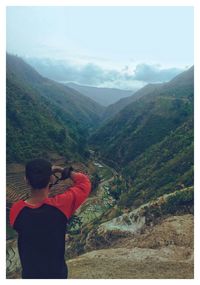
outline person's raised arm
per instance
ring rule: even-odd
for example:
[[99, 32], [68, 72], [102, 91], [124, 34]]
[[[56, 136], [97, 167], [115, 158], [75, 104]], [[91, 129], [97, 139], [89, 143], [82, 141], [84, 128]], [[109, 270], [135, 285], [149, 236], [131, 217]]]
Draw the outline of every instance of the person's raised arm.
[[50, 204], [54, 205], [58, 208], [69, 218], [76, 210], [86, 199], [88, 197], [91, 190], [91, 184], [90, 180], [88, 176], [80, 172], [76, 172], [71, 168], [67, 169], [66, 167], [64, 173], [63, 170], [65, 169], [60, 170], [61, 175], [66, 179], [71, 178], [74, 183], [74, 185], [70, 187], [62, 194], [57, 195], [54, 197], [49, 199]]

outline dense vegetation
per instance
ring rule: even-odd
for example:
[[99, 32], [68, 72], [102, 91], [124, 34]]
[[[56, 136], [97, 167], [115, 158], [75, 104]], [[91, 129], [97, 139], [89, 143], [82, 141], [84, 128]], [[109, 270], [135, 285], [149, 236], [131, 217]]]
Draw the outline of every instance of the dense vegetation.
[[147, 95], [150, 96], [161, 95], [161, 96], [165, 94], [166, 93], [173, 97], [174, 95], [177, 99], [177, 95], [178, 96], [182, 97], [193, 89], [194, 71], [194, 67], [191, 67], [190, 70], [184, 72], [177, 76], [169, 82], [160, 84], [149, 84], [135, 92], [132, 96], [120, 99], [120, 100], [115, 103], [108, 106], [105, 111], [103, 115], [104, 115], [104, 121], [108, 120], [112, 118], [118, 113], [125, 108], [125, 107], [139, 99]]
[[18, 83], [16, 84], [8, 78], [7, 81], [7, 162], [22, 162], [31, 158], [40, 156], [45, 157], [49, 157], [49, 153], [56, 152], [59, 154], [65, 155], [67, 159], [81, 155], [81, 153], [79, 145], [82, 143], [82, 154], [84, 151], [85, 143], [80, 135], [81, 130], [76, 126], [74, 121], [58, 108], [54, 107], [52, 110], [48, 101], [43, 98], [39, 98], [37, 94], [30, 90], [26, 91], [25, 88]]
[[102, 127], [97, 133], [92, 136], [91, 142], [101, 153], [106, 160], [114, 160], [122, 166], [124, 166], [146, 150], [150, 146], [162, 140], [169, 132], [174, 130], [192, 114], [192, 105], [188, 100], [161, 98], [163, 97], [158, 97], [147, 102], [142, 99], [127, 107], [112, 120]]
[[122, 173], [128, 182], [128, 187], [125, 187], [120, 198], [120, 205], [128, 207], [141, 205], [143, 203], [169, 192], [173, 192], [175, 189], [193, 185], [193, 71], [193, 67], [168, 83], [144, 88], [144, 92], [140, 90], [137, 100], [131, 103], [93, 134], [90, 141], [106, 162], [113, 166]]
[[101, 112], [101, 106], [71, 89], [58, 84], [42, 77], [34, 70], [19, 58], [11, 55], [7, 55], [7, 162], [23, 162], [34, 157], [42, 156], [43, 157], [49, 157], [51, 152], [64, 155], [67, 159], [76, 159], [80, 160], [88, 155], [86, 141], [88, 134], [88, 130], [98, 124], [99, 116]]
[[93, 134], [90, 141], [106, 160], [113, 160], [123, 166], [130, 162], [152, 145], [162, 140], [169, 132], [174, 130], [184, 122], [189, 117], [193, 115], [193, 80], [191, 76], [193, 73], [193, 69], [190, 69], [186, 74], [190, 80], [185, 80], [185, 72], [183, 75], [183, 84], [180, 84], [180, 77], [178, 77], [177, 84], [174, 80], [166, 85], [160, 86], [152, 92], [152, 87], [151, 91], [126, 107], [112, 119], [106, 123]]
[[[110, 194], [117, 202], [120, 207], [134, 207], [167, 193], [193, 185], [193, 82], [194, 72], [193, 68], [181, 74], [166, 84], [152, 84], [144, 87], [129, 98], [129, 105], [124, 107], [128, 101], [125, 99], [118, 101], [116, 110], [122, 110], [116, 114], [112, 114], [113, 118], [104, 123], [98, 128], [103, 110], [101, 106], [72, 89], [40, 76], [37, 72], [19, 58], [14, 56], [7, 55], [7, 162], [23, 162], [35, 157], [51, 158], [51, 154], [56, 153], [62, 155], [68, 160], [86, 160], [88, 156], [88, 138], [91, 131], [97, 128], [96, 132], [92, 135], [89, 142], [105, 162], [116, 168], [119, 172], [118, 180], [110, 190]], [[92, 183], [96, 189], [101, 177], [94, 175]], [[114, 104], [110, 110], [115, 109]], [[105, 173], [102, 178], [106, 178]]]
[[136, 206], [155, 198], [174, 191], [180, 189], [193, 185], [193, 161], [194, 163], [193, 154], [193, 120], [189, 119], [188, 121], [167, 136], [163, 141], [152, 146], [124, 168], [123, 175], [128, 176], [131, 182], [128, 192], [122, 193], [120, 204], [128, 206]]

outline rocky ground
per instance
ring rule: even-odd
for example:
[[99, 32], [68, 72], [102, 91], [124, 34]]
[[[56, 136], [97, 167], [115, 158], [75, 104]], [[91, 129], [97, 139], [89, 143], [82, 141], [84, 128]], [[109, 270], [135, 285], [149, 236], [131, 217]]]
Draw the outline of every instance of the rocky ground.
[[78, 257], [68, 261], [69, 273], [69, 278], [74, 279], [89, 279], [96, 278], [109, 279], [120, 278], [131, 279], [158, 278], [162, 279], [175, 278], [185, 278], [189, 279], [194, 277], [193, 270], [193, 216], [188, 214], [189, 215], [175, 216], [165, 219], [156, 226], [147, 228], [144, 233], [137, 236], [119, 239], [111, 244], [109, 248], [91, 251]]

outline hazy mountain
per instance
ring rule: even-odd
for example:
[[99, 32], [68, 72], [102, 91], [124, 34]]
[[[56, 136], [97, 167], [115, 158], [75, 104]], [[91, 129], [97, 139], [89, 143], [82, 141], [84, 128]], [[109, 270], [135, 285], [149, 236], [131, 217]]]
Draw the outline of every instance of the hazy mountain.
[[89, 86], [81, 85], [71, 82], [66, 82], [70, 80], [66, 77], [70, 72], [67, 67], [62, 60], [58, 61], [54, 61], [49, 59], [26, 58], [25, 60], [39, 72], [43, 76], [61, 83], [65, 84], [65, 85], [74, 89], [87, 96], [103, 106], [107, 106], [117, 101], [122, 98], [130, 96], [134, 93], [135, 90], [123, 90], [115, 88], [101, 88]]
[[38, 156], [43, 156], [48, 157], [52, 151], [65, 155], [67, 159], [81, 159], [86, 153], [86, 140], [88, 129], [95, 126], [99, 121], [99, 115], [102, 111], [102, 107], [95, 102], [72, 89], [40, 76], [37, 72], [20, 58], [11, 55], [7, 55], [7, 162], [22, 161]]
[[105, 121], [112, 118], [124, 108], [131, 103], [137, 100], [141, 97], [153, 92], [154, 94], [158, 88], [159, 89], [160, 86], [162, 86], [162, 84], [148, 84], [134, 93], [133, 95], [125, 98], [123, 98], [113, 104], [112, 104], [108, 106], [103, 114], [103, 120], [105, 120]]
[[72, 88], [89, 97], [98, 103], [104, 106], [107, 106], [114, 103], [122, 98], [128, 97], [132, 95], [133, 95], [134, 91], [117, 89], [118, 88], [102, 88], [87, 86], [80, 85], [70, 82], [71, 83], [66, 83], [66, 85]]
[[161, 94], [165, 92], [165, 91], [169, 93], [170, 91], [170, 97], [174, 91], [177, 97], [176, 90], [176, 88], [179, 88], [179, 93], [183, 92], [184, 93], [188, 91], [184, 88], [191, 88], [193, 83], [194, 66], [190, 68], [190, 69], [178, 75], [170, 81], [166, 83], [154, 84], [149, 84], [145, 86], [137, 91], [131, 96], [126, 98], [123, 98], [107, 107], [105, 111], [103, 116], [105, 120], [109, 119], [113, 117], [125, 107], [131, 103], [146, 95], [151, 96], [149, 95]]
[[66, 75], [69, 72], [62, 60], [58, 60], [56, 61], [46, 58], [36, 58], [30, 57], [32, 58], [27, 57], [29, 58], [24, 58], [25, 62], [26, 62], [29, 64], [38, 72], [43, 76], [52, 80], [59, 81], [65, 81], [66, 79]]

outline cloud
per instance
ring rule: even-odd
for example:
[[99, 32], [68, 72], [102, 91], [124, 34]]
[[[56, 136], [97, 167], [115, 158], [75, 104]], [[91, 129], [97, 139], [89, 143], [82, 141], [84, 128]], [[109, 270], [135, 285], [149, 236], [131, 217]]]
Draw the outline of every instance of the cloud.
[[[144, 86], [146, 83], [140, 80], [140, 81], [133, 78], [133, 76], [128, 73], [127, 70], [106, 69], [98, 65], [91, 63], [89, 63], [77, 69], [75, 73], [73, 73], [74, 78], [73, 79], [70, 75], [70, 80], [75, 81], [76, 81], [76, 83], [94, 86], [102, 87], [119, 88], [124, 89], [135, 90], [140, 88]], [[74, 67], [73, 70], [74, 72]], [[68, 79], [69, 81], [69, 76]]]
[[183, 71], [183, 70], [177, 68], [161, 69], [159, 65], [138, 64], [134, 69], [127, 65], [120, 70], [115, 68], [111, 69], [106, 68], [95, 63], [90, 62], [79, 64], [69, 60], [53, 60], [41, 58], [28, 58], [25, 60], [32, 65], [36, 70], [44, 76], [50, 78], [54, 80], [65, 82], [74, 82], [79, 84], [100, 87], [104, 87], [117, 88], [131, 90], [136, 90], [140, 88], [149, 83], [163, 82], [168, 81], [179, 73]]
[[149, 83], [164, 82], [171, 80], [174, 77], [183, 71], [183, 69], [174, 68], [162, 69], [157, 65], [139, 64], [138, 64], [135, 69], [134, 74], [134, 79], [141, 81], [144, 81]]

